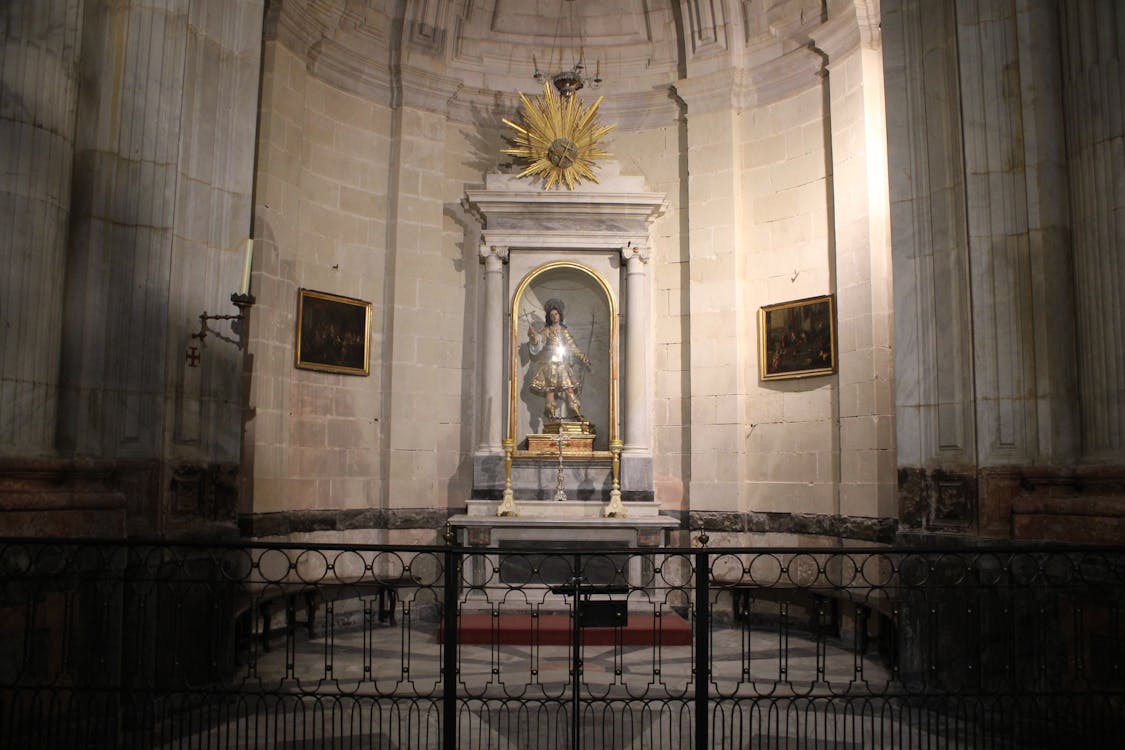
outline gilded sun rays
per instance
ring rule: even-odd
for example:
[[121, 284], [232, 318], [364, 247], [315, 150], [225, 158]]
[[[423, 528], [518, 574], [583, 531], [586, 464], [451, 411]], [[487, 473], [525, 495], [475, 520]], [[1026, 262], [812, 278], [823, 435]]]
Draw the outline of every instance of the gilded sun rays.
[[600, 148], [600, 140], [613, 129], [614, 125], [602, 126], [597, 120], [597, 110], [603, 98], [599, 97], [590, 107], [584, 107], [576, 95], [565, 97], [553, 92], [549, 83], [545, 83], [543, 96], [531, 99], [520, 92], [522, 126], [504, 118], [504, 122], [515, 131], [513, 147], [502, 149], [502, 153], [510, 154], [530, 163], [519, 175], [542, 180], [544, 189], [550, 190], [564, 184], [571, 190], [584, 180], [598, 182], [593, 170], [596, 160], [611, 155]]

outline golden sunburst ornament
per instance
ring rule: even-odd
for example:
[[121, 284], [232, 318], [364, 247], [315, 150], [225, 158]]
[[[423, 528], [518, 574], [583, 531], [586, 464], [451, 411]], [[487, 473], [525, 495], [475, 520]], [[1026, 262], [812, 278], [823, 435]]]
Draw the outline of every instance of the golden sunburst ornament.
[[613, 129], [613, 125], [601, 126], [596, 117], [601, 97], [589, 107], [583, 107], [578, 97], [572, 94], [564, 97], [551, 91], [550, 83], [545, 83], [543, 97], [532, 100], [520, 92], [523, 127], [506, 119], [502, 121], [515, 130], [514, 147], [502, 149], [502, 153], [513, 155], [531, 163], [518, 176], [531, 176], [542, 180], [544, 189], [552, 189], [564, 184], [571, 190], [584, 179], [598, 182], [593, 170], [596, 160], [612, 155], [599, 147], [601, 139]]

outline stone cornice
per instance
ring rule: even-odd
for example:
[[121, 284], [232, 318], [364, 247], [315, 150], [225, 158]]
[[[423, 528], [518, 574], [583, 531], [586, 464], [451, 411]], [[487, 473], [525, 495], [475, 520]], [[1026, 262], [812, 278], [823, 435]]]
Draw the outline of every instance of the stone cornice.
[[309, 51], [308, 71], [312, 74], [336, 87], [378, 103], [385, 104], [390, 103], [394, 90], [390, 68], [385, 66], [373, 66], [368, 58], [330, 40], [324, 40]]
[[544, 190], [536, 183], [508, 174], [487, 174], [484, 188], [469, 188], [463, 201], [464, 207], [480, 221], [484, 246], [529, 249], [591, 249], [612, 250], [624, 253], [632, 247], [648, 249], [651, 223], [664, 212], [667, 205], [665, 195], [646, 191], [643, 178], [620, 175], [618, 163], [610, 161], [602, 164], [603, 184], [584, 183], [573, 190]]
[[856, 23], [861, 42], [865, 48], [877, 50], [881, 48], [881, 0], [854, 0], [854, 11], [856, 15]]
[[450, 112], [450, 104], [461, 87], [460, 82], [455, 79], [418, 68], [404, 65], [400, 72], [401, 88], [401, 103], [406, 106], [439, 114], [446, 115]]
[[852, 12], [834, 17], [811, 32], [810, 36], [812, 41], [829, 56], [830, 65], [835, 62], [837, 57], [843, 56], [859, 47], [862, 41], [862, 33], [855, 16], [853, 7]]
[[676, 93], [687, 103], [689, 115], [733, 109], [739, 111], [770, 104], [789, 97], [806, 89], [816, 82], [821, 60], [803, 47], [798, 47], [784, 55], [750, 69], [728, 69], [700, 77], [682, 79], [675, 84]]

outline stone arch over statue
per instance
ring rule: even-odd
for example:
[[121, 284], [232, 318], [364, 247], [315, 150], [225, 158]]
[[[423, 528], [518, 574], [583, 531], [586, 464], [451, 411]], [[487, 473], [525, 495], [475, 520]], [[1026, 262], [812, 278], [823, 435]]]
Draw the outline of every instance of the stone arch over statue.
[[[619, 316], [615, 292], [603, 276], [583, 262], [553, 260], [529, 271], [514, 289], [509, 314], [509, 386], [507, 438], [519, 450], [529, 450], [528, 435], [544, 432], [552, 422], [588, 425], [594, 436], [592, 447], [595, 454], [606, 454], [619, 433], [618, 406]], [[563, 331], [556, 344], [549, 344], [542, 332], [549, 329], [548, 313], [558, 311], [558, 327]]]

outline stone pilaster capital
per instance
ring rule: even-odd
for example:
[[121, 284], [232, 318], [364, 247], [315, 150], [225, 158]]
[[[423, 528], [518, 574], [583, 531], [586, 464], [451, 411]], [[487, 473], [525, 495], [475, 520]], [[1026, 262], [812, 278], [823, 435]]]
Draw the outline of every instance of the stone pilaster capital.
[[643, 270], [643, 266], [649, 262], [650, 258], [650, 248], [644, 244], [630, 242], [621, 248], [622, 261], [632, 270]]
[[508, 261], [509, 249], [507, 246], [499, 246], [486, 243], [481, 243], [479, 251], [479, 256], [482, 262], [486, 264], [490, 261], [502, 263]]

